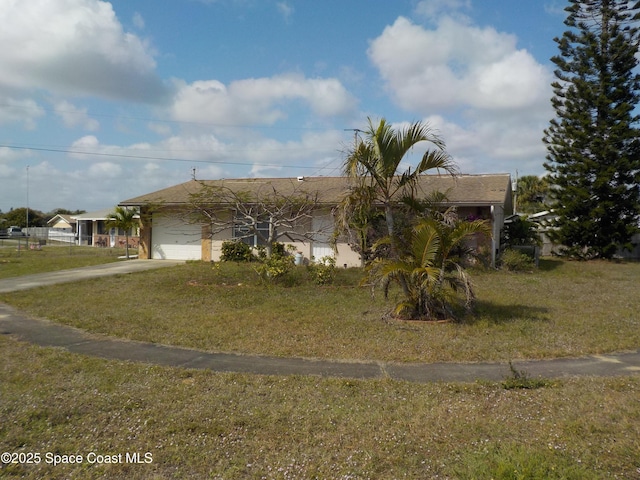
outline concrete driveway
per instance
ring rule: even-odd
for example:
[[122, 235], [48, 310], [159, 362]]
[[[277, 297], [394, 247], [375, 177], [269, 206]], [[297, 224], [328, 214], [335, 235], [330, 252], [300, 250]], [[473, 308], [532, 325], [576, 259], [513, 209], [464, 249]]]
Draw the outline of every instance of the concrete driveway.
[[0, 279], [0, 293], [5, 293], [61, 283], [66, 283], [101, 277], [133, 273], [147, 270], [173, 266], [183, 263], [182, 261], [162, 260], [124, 260], [118, 262], [58, 271], [28, 275], [4, 279]]

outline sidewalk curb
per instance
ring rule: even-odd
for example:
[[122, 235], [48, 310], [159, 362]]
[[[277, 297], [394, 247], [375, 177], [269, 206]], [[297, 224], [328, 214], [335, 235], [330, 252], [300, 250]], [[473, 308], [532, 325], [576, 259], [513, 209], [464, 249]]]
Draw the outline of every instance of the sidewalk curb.
[[[204, 369], [219, 372], [234, 372], [264, 375], [313, 375], [317, 376], [362, 379], [377, 379], [388, 378], [416, 383], [449, 382], [501, 381], [508, 377], [511, 371], [507, 362], [406, 364], [368, 361], [364, 362], [323, 359], [292, 358], [226, 353], [214, 353], [179, 347], [127, 340], [91, 334], [76, 328], [30, 317], [0, 302], [0, 333], [43, 347], [59, 347], [73, 353], [111, 359], [185, 368]], [[640, 349], [634, 351], [576, 358], [564, 358], [544, 360], [524, 360], [511, 362], [514, 368], [532, 377], [561, 378], [580, 376], [615, 376], [640, 374]], [[136, 272], [177, 265], [184, 262], [171, 261], [129, 260], [120, 262], [0, 280], [0, 293], [29, 289], [41, 286]]]
[[[231, 372], [264, 375], [312, 375], [324, 377], [363, 379], [379, 379], [386, 378], [417, 383], [450, 382], [501, 381], [510, 375], [509, 365], [505, 363], [450, 363], [408, 364], [377, 362], [355, 362], [206, 352], [187, 348], [162, 345], [89, 334], [76, 328], [26, 316], [7, 305], [0, 304], [0, 334], [5, 335], [40, 346], [62, 348], [72, 353], [110, 359], [184, 368], [203, 369], [218, 372]], [[640, 374], [640, 350], [625, 353], [561, 359], [520, 361], [513, 362], [514, 368], [525, 371], [530, 377], [561, 378], [580, 376], [615, 376]]]

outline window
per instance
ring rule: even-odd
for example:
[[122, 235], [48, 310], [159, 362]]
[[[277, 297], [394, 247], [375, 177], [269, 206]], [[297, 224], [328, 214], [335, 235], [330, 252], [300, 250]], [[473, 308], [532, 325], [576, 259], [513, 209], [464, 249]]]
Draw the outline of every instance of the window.
[[109, 234], [109, 232], [106, 228], [106, 221], [102, 220], [99, 220], [95, 223], [97, 223], [97, 231], [96, 229], [97, 234]]
[[269, 221], [251, 223], [248, 221], [240, 221], [236, 220], [233, 227], [233, 238], [239, 240], [248, 245], [254, 247], [262, 245], [262, 246], [266, 245], [269, 234]]

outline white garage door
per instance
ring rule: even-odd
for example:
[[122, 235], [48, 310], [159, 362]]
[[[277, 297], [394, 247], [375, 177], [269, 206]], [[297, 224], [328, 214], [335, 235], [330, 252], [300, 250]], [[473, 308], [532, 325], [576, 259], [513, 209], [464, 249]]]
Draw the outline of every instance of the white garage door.
[[153, 215], [152, 228], [152, 259], [159, 259], [192, 260], [201, 260], [201, 226], [196, 224], [189, 223], [179, 218], [169, 216]]

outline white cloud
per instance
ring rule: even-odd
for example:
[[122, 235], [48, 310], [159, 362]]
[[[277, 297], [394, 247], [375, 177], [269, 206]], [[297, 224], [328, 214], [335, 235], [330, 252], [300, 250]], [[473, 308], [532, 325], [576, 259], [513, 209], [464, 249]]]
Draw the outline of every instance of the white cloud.
[[543, 160], [546, 153], [545, 146], [541, 141], [542, 131], [545, 126], [542, 118], [534, 118], [529, 122], [513, 118], [507, 119], [503, 118], [487, 117], [470, 122], [466, 125], [455, 121], [447, 120], [439, 116], [433, 116], [426, 119], [440, 131], [447, 144], [447, 149], [464, 173], [513, 172], [517, 169], [524, 172], [541, 173]]
[[132, 18], [133, 25], [138, 29], [142, 31], [145, 27], [145, 23], [144, 19], [140, 13], [139, 12], [135, 12]]
[[316, 78], [310, 79], [298, 74], [286, 74], [267, 78], [247, 79], [232, 82], [227, 86], [216, 80], [197, 81], [190, 84], [177, 80], [177, 92], [172, 109], [172, 115], [174, 119], [185, 122], [194, 122], [224, 125], [271, 125], [287, 116], [285, 108], [295, 101], [301, 101], [309, 107], [313, 113], [323, 117], [347, 115], [355, 111], [356, 101], [338, 80], [330, 78], [326, 79]]
[[70, 150], [75, 151], [75, 150], [80, 151], [87, 151], [96, 150], [100, 145], [98, 140], [96, 136], [91, 135], [87, 135], [73, 142], [71, 146]]
[[20, 123], [27, 130], [32, 130], [36, 128], [37, 119], [45, 115], [44, 109], [37, 104], [34, 100], [30, 99], [0, 98], [0, 102], [3, 106], [0, 109], [0, 125]]
[[[15, 173], [15, 169], [3, 164], [4, 163], [0, 163], [0, 178], [11, 177], [13, 177]], [[0, 158], [2, 158], [2, 152], [0, 152]]]
[[117, 178], [121, 175], [122, 171], [122, 167], [116, 163], [108, 162], [100, 162], [91, 165], [88, 171], [89, 179], [97, 179], [102, 181], [106, 178]]
[[[450, 152], [459, 163], [462, 170], [469, 173], [490, 171], [541, 170], [545, 152], [541, 139], [552, 113], [550, 105], [552, 75], [548, 68], [538, 63], [527, 50], [517, 48], [517, 38], [489, 27], [483, 28], [443, 15], [434, 28], [429, 29], [400, 17], [369, 45], [369, 57], [379, 71], [392, 98], [405, 111], [436, 120]], [[435, 112], [441, 116], [432, 117]]]
[[294, 12], [294, 8], [291, 6], [286, 2], [278, 2], [276, 5], [279, 11], [283, 17], [285, 21], [285, 22], [289, 23]]
[[434, 109], [467, 107], [489, 109], [511, 109], [534, 105], [548, 94], [549, 72], [526, 51], [516, 49], [516, 37], [495, 31], [493, 28], [480, 28], [464, 24], [447, 17], [443, 19], [435, 30], [428, 30], [401, 17], [372, 42], [369, 51], [369, 56], [382, 75], [389, 90], [400, 106], [408, 110], [427, 112]]
[[156, 75], [152, 49], [146, 42], [137, 36], [124, 31], [114, 12], [111, 3], [95, 0], [4, 0], [0, 13], [0, 44], [4, 45], [0, 52], [0, 87], [22, 90], [44, 89], [56, 94], [83, 95], [97, 95], [102, 97], [151, 102], [159, 102], [166, 95], [166, 89]]
[[64, 125], [71, 128], [79, 126], [88, 131], [95, 131], [99, 129], [99, 122], [93, 118], [87, 116], [87, 108], [79, 108], [67, 101], [63, 100], [56, 102], [54, 106], [55, 112], [63, 121]]
[[[338, 174], [339, 170], [322, 169], [327, 166], [339, 168], [342, 158], [338, 150], [345, 133], [340, 130], [326, 131], [313, 131], [305, 133], [296, 141], [279, 141], [247, 133], [247, 137], [223, 141], [213, 135], [176, 135], [157, 143], [139, 143], [126, 146], [101, 143], [96, 135], [87, 135], [77, 139], [69, 149], [85, 154], [70, 154], [72, 168], [59, 169], [61, 162], [39, 161], [37, 152], [17, 151], [0, 148], [0, 178], [11, 179], [12, 189], [0, 189], [0, 204], [7, 208], [23, 202], [22, 196], [17, 202], [16, 195], [24, 191], [24, 167], [15, 167], [15, 162], [20, 159], [24, 165], [30, 163], [30, 203], [33, 209], [50, 210], [57, 207], [86, 209], [90, 211], [114, 206], [120, 201], [183, 182], [191, 179], [192, 169], [196, 167], [196, 178], [203, 179], [291, 175], [325, 175]], [[162, 160], [179, 158], [181, 162]]]
[[546, 13], [553, 15], [557, 15], [563, 17], [567, 16], [567, 12], [564, 10], [567, 6], [566, 1], [562, 0], [551, 0], [544, 3], [544, 9]]
[[207, 171], [216, 176], [208, 178], [245, 176], [248, 170], [250, 176], [269, 176], [278, 175], [285, 171], [295, 171], [297, 175], [324, 174], [322, 175], [337, 174], [336, 171], [324, 169], [328, 162], [333, 162], [331, 166], [339, 166], [341, 157], [338, 149], [344, 132], [334, 130], [305, 133], [299, 140], [281, 141], [271, 138], [265, 138], [254, 133], [245, 131], [245, 135], [226, 142], [211, 134], [174, 136], [161, 142], [156, 147], [151, 147], [152, 151], [156, 149], [168, 157], [183, 160], [188, 165], [191, 159], [200, 173]]
[[27, 149], [19, 149], [4, 147], [0, 147], [0, 165], [5, 164], [10, 164], [18, 160], [31, 158], [32, 152]]
[[146, 126], [150, 129], [149, 130], [159, 135], [165, 136], [169, 136], [170, 135], [172, 130], [170, 126], [168, 124], [164, 123], [151, 122]]

